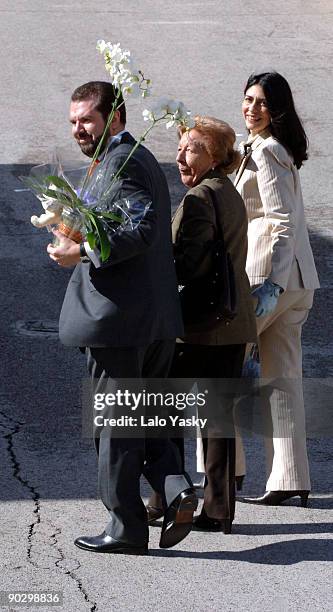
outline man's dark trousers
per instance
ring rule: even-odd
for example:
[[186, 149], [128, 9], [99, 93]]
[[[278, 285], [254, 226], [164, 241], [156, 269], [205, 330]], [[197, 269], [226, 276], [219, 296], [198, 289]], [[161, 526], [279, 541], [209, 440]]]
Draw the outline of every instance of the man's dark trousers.
[[[165, 499], [164, 485], [166, 477], [170, 474], [182, 474], [183, 470], [179, 455], [173, 443], [162, 435], [157, 438], [139, 438], [135, 436], [135, 427], [132, 432], [134, 437], [125, 438], [117, 436], [117, 427], [113, 428], [108, 427], [95, 427], [95, 442], [98, 455], [98, 474], [99, 492], [103, 503], [109, 511], [111, 520], [104, 531], [120, 542], [130, 542], [139, 546], [146, 544], [148, 540], [147, 512], [140, 495], [140, 475], [144, 475], [154, 489]], [[156, 341], [151, 346], [134, 348], [86, 348], [88, 370], [92, 378], [93, 388], [99, 392], [107, 386], [108, 393], [119, 388], [118, 380], [126, 373], [127, 378], [144, 379], [165, 377], [170, 365], [174, 350], [174, 341]], [[117, 417], [117, 406], [112, 414]], [[175, 488], [175, 496], [180, 492]]]

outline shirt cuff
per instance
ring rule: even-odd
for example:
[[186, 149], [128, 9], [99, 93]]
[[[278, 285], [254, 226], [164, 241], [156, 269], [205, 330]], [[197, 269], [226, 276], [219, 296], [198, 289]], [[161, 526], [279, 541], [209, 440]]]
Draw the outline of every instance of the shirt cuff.
[[84, 242], [84, 245], [86, 252], [87, 255], [94, 265], [97, 268], [101, 267], [101, 262], [96, 252], [92, 249], [90, 247], [88, 242]]

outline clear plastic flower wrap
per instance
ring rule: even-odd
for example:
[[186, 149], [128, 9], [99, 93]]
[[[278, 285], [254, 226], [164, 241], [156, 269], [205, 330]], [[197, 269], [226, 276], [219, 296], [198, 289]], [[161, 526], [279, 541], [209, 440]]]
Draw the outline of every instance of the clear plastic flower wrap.
[[109, 258], [110, 250], [109, 235], [115, 232], [132, 231], [136, 228], [145, 216], [151, 205], [151, 200], [143, 198], [139, 192], [131, 194], [127, 197], [119, 197], [120, 177], [108, 176], [103, 160], [92, 169], [89, 164], [67, 159], [57, 150], [51, 163], [39, 165], [32, 168], [28, 176], [19, 177], [41, 202], [44, 211], [38, 218], [35, 214], [30, 220], [35, 227], [47, 227], [50, 232], [51, 225], [57, 224], [58, 228], [61, 233], [77, 242], [87, 240], [91, 248], [96, 248], [100, 251], [102, 262]]
[[130, 95], [146, 97], [150, 95], [151, 81], [145, 77], [142, 70], [136, 68], [129, 50], [123, 50], [118, 43], [114, 44], [100, 39], [97, 43], [97, 50], [104, 56], [105, 66], [114, 87], [115, 98], [100, 139], [90, 163], [86, 165], [81, 163], [65, 160], [58, 150], [52, 163], [34, 167], [28, 177], [21, 177], [25, 183], [41, 201], [45, 213], [38, 217], [34, 215], [30, 221], [37, 227], [42, 227], [57, 223], [61, 232], [79, 242], [84, 238], [92, 249], [98, 248], [102, 262], [106, 261], [110, 254], [110, 232], [132, 231], [142, 222], [152, 202], [142, 197], [142, 193], [126, 195], [126, 190], [119, 189], [117, 194], [117, 183], [126, 172], [127, 163], [141, 143], [145, 141], [151, 130], [157, 125], [165, 123], [167, 129], [173, 126], [181, 126], [190, 129], [194, 124], [189, 111], [182, 102], [164, 98], [154, 103], [152, 109], [143, 111], [143, 120], [149, 123], [144, 132], [134, 144], [126, 159], [114, 175], [108, 173], [107, 156], [100, 163], [100, 157], [110, 137], [110, 128], [116, 112], [122, 105], [125, 98]]

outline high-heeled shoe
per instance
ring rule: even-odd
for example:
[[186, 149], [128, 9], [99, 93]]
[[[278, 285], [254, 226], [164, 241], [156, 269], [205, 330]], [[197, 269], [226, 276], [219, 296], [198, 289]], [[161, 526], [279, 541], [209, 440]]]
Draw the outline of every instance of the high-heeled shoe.
[[293, 491], [268, 491], [263, 495], [259, 497], [253, 498], [249, 498], [245, 497], [240, 500], [246, 503], [249, 503], [265, 505], [278, 506], [283, 502], [294, 497], [299, 496], [301, 500], [301, 507], [307, 507], [308, 498], [310, 491], [308, 490], [295, 490]]
[[225, 534], [231, 534], [232, 523], [231, 519], [215, 519], [208, 516], [207, 515], [204, 509], [203, 509], [200, 515], [196, 516], [193, 521], [193, 530], [200, 531], [221, 532], [221, 531]]
[[193, 483], [193, 487], [197, 490], [203, 490], [207, 484], [207, 476], [205, 475], [203, 475], [199, 481], [195, 483]]
[[[241, 491], [242, 489], [243, 484], [245, 476], [246, 475], [239, 475], [235, 477], [235, 479], [236, 487], [237, 491]], [[203, 476], [201, 480], [193, 485], [196, 490], [204, 489], [207, 484], [207, 476]]]
[[154, 492], [151, 496], [146, 506], [148, 522], [149, 525], [153, 523], [164, 516], [164, 511], [162, 501], [162, 497], [158, 493]]
[[242, 489], [245, 476], [246, 475], [240, 475], [235, 477], [236, 485], [236, 487], [237, 491], [241, 491]]

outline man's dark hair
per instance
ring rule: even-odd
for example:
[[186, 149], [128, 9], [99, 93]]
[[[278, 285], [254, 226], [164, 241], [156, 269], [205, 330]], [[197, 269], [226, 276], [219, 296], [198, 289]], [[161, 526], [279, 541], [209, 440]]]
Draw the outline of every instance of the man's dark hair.
[[289, 84], [283, 76], [273, 71], [250, 75], [245, 87], [244, 94], [251, 86], [259, 84], [263, 89], [267, 103], [267, 107], [271, 117], [270, 131], [273, 136], [292, 154], [296, 167], [300, 168], [303, 162], [308, 158], [307, 153], [308, 141], [304, 129], [295, 109], [292, 93]]
[[[93, 98], [96, 102], [95, 108], [101, 113], [106, 122], [111, 112], [112, 107], [117, 95], [117, 91], [111, 83], [102, 81], [92, 81], [82, 85], [75, 89], [71, 97], [71, 101], [73, 102], [85, 100]], [[124, 101], [121, 95], [118, 99], [121, 105], [119, 108], [121, 124], [126, 124], [126, 110]]]

